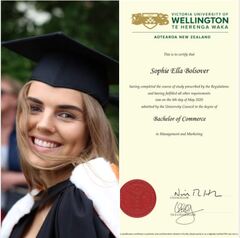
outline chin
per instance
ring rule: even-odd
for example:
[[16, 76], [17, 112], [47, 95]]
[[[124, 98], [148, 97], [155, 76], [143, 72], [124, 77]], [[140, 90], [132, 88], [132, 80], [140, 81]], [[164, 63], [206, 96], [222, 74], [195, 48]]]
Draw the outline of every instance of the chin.
[[29, 161], [32, 166], [35, 167], [35, 166], [38, 167], [47, 168], [55, 165], [55, 162], [53, 162], [42, 159], [32, 152], [30, 152], [28, 158]]

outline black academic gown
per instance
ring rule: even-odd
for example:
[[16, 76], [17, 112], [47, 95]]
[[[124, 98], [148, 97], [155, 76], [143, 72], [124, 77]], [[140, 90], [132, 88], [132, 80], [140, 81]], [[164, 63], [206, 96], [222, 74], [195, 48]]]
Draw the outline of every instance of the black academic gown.
[[30, 213], [21, 218], [17, 224], [13, 229], [10, 238], [18, 238], [23, 237], [24, 232], [31, 223], [38, 208], [50, 201], [53, 201], [52, 206], [45, 220], [38, 233], [37, 238], [114, 238], [114, 236], [111, 232], [100, 219], [93, 207], [93, 204], [80, 189], [76, 188], [74, 184], [71, 181], [67, 180], [48, 189], [46, 195], [40, 200], [36, 201]]

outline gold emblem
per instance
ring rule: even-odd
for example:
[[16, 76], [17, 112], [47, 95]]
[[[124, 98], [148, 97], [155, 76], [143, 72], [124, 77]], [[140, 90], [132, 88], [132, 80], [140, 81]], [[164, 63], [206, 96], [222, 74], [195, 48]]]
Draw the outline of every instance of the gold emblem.
[[152, 29], [158, 25], [166, 25], [169, 23], [168, 16], [167, 14], [157, 13], [135, 13], [137, 14], [132, 14], [132, 24], [137, 25], [143, 24], [143, 25], [149, 29]]

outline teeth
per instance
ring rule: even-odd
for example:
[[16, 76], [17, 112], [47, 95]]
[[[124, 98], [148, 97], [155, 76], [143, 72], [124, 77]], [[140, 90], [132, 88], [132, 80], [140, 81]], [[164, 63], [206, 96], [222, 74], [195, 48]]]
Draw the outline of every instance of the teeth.
[[54, 148], [58, 146], [56, 143], [44, 141], [37, 138], [34, 138], [34, 144], [35, 144], [42, 147], [49, 148]]

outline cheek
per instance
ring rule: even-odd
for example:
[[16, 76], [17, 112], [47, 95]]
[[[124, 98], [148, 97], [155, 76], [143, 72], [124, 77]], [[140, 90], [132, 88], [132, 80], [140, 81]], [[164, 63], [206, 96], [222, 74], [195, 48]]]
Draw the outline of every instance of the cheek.
[[85, 148], [88, 139], [88, 135], [87, 130], [85, 125], [81, 125], [81, 126], [74, 127], [66, 129], [65, 133], [64, 134], [64, 139], [66, 147], [65, 148], [70, 151], [69, 152], [70, 154], [79, 155], [81, 151]]
[[32, 132], [36, 130], [36, 126], [37, 126], [39, 120], [37, 116], [35, 116], [29, 115], [26, 121], [25, 120], [27, 131], [28, 133]]
[[34, 121], [37, 121], [32, 118], [34, 117], [29, 116], [27, 122], [27, 126], [28, 130], [32, 130], [31, 129], [35, 127], [33, 126], [37, 123]]
[[17, 105], [17, 99], [14, 97], [13, 96], [10, 100], [10, 101], [12, 107], [16, 107]]

